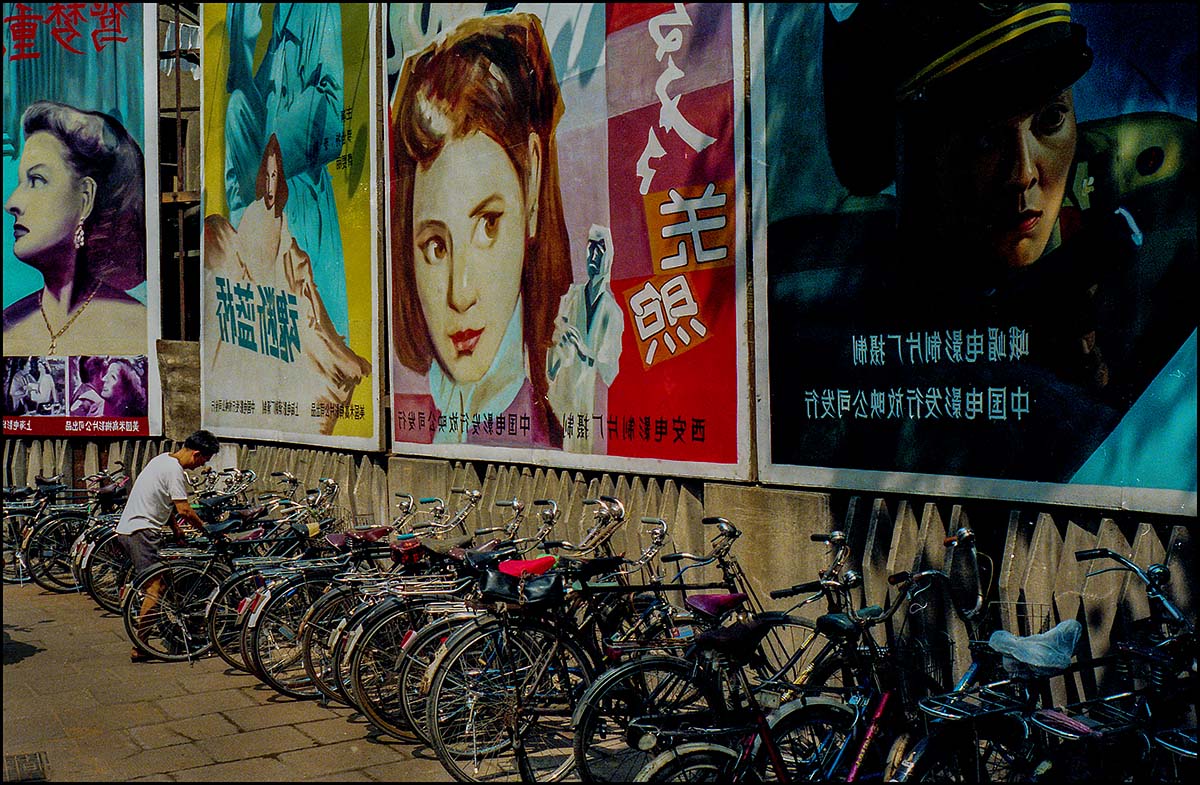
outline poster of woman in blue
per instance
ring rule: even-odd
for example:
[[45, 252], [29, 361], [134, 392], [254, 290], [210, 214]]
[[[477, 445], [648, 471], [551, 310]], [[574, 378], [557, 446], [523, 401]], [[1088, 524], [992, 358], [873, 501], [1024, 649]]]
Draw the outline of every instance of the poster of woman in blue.
[[1196, 7], [1184, 4], [919, 3], [767, 5], [751, 19], [752, 63], [759, 149], [756, 181], [765, 188], [765, 207], [756, 211], [756, 285], [765, 318], [759, 322], [760, 453], [764, 478], [791, 482], [1086, 503], [1175, 512], [1195, 511], [1196, 489]]
[[[3, 31], [4, 283], [4, 433], [35, 436], [105, 435], [153, 435], [161, 429], [154, 341], [158, 333], [157, 266], [146, 262], [158, 255], [156, 237], [146, 226], [157, 226], [157, 169], [144, 163], [157, 157], [155, 100], [146, 101], [144, 85], [157, 77], [154, 4], [91, 4], [4, 3], [2, 13]], [[121, 368], [121, 403], [84, 400], [98, 391], [82, 381], [91, 358], [104, 358], [105, 367]]]

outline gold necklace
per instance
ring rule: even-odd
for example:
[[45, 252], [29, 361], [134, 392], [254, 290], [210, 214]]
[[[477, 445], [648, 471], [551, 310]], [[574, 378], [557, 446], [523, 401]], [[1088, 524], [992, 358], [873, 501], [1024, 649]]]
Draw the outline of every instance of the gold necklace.
[[39, 294], [39, 309], [46, 327], [51, 337], [49, 348], [46, 356], [51, 356], [55, 354], [57, 340], [62, 337], [91, 302], [98, 290], [100, 284], [95, 284], [83, 303], [67, 321], [59, 331], [55, 332], [52, 328], [43, 306], [44, 288]]

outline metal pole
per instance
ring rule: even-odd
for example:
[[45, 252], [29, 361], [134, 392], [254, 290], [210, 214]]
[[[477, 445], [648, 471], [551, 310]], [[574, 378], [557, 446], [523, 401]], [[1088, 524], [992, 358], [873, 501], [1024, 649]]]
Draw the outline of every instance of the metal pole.
[[175, 88], [175, 121], [177, 149], [174, 204], [177, 227], [177, 264], [179, 283], [179, 340], [187, 340], [186, 323], [186, 283], [184, 221], [183, 208], [179, 200], [179, 193], [186, 190], [184, 182], [184, 141], [182, 133], [181, 86], [181, 35], [179, 2], [173, 3], [175, 19], [175, 66], [174, 70]]

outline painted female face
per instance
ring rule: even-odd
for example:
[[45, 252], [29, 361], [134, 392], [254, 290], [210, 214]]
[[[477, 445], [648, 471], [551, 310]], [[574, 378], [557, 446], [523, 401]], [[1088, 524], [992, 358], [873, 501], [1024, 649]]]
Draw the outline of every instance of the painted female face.
[[1045, 252], [1059, 214], [1076, 148], [1076, 123], [1071, 92], [1067, 89], [1036, 108], [992, 125], [952, 131], [942, 166], [944, 210], [955, 212], [972, 235], [980, 238], [984, 254], [1011, 269], [1031, 264]]
[[115, 364], [110, 366], [104, 375], [101, 391], [101, 396], [107, 399], [112, 398], [119, 388], [121, 376], [121, 370], [119, 366]]
[[447, 142], [438, 156], [427, 168], [418, 167], [414, 181], [412, 248], [418, 296], [436, 354], [445, 371], [459, 383], [477, 381], [489, 370], [518, 300], [525, 252], [526, 228], [526, 198], [516, 170], [504, 149], [487, 135], [475, 132]]
[[268, 209], [273, 209], [275, 204], [279, 183], [279, 164], [275, 155], [270, 155], [266, 162], [266, 176], [264, 200], [265, 204]]
[[73, 235], [82, 213], [81, 197], [78, 192], [76, 175], [67, 164], [67, 149], [55, 136], [46, 132], [36, 132], [27, 138], [18, 166], [18, 184], [6, 201], [4, 209], [15, 218], [13, 253], [19, 259], [34, 266], [42, 254], [49, 250], [73, 250]]

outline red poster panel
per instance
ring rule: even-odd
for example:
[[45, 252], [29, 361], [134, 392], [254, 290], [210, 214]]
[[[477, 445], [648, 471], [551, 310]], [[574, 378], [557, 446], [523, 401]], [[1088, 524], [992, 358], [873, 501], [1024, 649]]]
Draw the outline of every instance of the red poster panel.
[[394, 73], [389, 73], [389, 325], [392, 332], [393, 451], [404, 453], [736, 478], [749, 477], [742, 141], [743, 26], [740, 7], [720, 4], [550, 4], [542, 16], [518, 13], [459, 18], [449, 6], [422, 15], [406, 4], [390, 5]]

